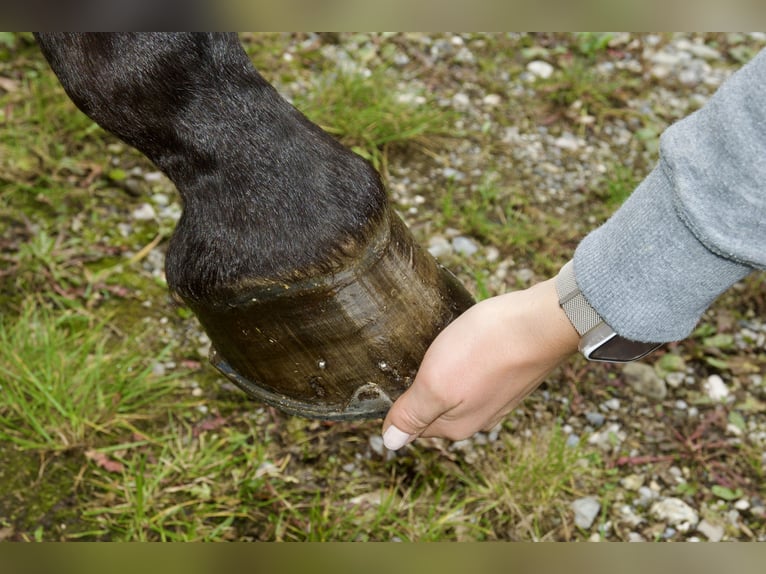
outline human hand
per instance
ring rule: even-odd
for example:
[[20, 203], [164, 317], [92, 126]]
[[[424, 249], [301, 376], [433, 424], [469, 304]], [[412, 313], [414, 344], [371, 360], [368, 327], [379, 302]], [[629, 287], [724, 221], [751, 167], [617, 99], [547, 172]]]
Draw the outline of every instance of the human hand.
[[554, 278], [525, 290], [513, 292], [485, 300], [470, 308], [440, 333], [428, 349], [412, 385], [393, 405], [383, 423], [383, 438], [387, 448], [397, 450], [418, 437], [443, 437], [454, 440], [464, 439], [478, 431], [491, 428], [499, 422], [545, 379], [547, 374], [577, 350], [579, 336], [559, 305]]

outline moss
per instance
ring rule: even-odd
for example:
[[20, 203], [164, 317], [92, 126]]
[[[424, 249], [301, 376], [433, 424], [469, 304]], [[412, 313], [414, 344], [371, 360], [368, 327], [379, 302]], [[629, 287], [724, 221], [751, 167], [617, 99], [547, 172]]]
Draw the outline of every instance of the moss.
[[10, 540], [27, 541], [37, 538], [54, 541], [69, 538], [75, 533], [89, 531], [90, 525], [80, 515], [85, 494], [82, 488], [77, 486], [78, 473], [82, 464], [74, 454], [47, 456], [34, 452], [20, 450], [8, 443], [0, 443], [0, 491], [3, 495], [0, 499], [0, 524], [11, 528]]

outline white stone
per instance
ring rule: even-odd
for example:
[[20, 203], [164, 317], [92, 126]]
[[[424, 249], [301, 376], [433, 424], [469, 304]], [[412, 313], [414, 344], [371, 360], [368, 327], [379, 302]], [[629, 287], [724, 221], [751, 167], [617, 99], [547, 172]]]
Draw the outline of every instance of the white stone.
[[560, 137], [554, 140], [554, 145], [562, 149], [565, 149], [571, 151], [576, 151], [585, 142], [579, 138], [578, 138], [567, 132]]
[[632, 528], [633, 528], [644, 522], [644, 518], [636, 514], [632, 507], [626, 504], [621, 506], [619, 510], [620, 514], [620, 521], [625, 524]]
[[719, 525], [715, 525], [710, 523], [705, 520], [702, 520], [697, 527], [697, 531], [701, 533], [711, 542], [720, 542], [723, 538], [725, 531], [723, 527]]
[[428, 251], [431, 255], [437, 258], [444, 257], [452, 253], [452, 245], [447, 239], [441, 236], [434, 236], [429, 239]]
[[715, 49], [704, 44], [697, 44], [695, 43], [690, 45], [687, 49], [687, 51], [691, 52], [694, 56], [708, 60], [716, 60], [721, 58], [721, 55], [719, 51]]
[[527, 63], [527, 69], [530, 73], [539, 78], [546, 79], [550, 77], [553, 73], [554, 69], [552, 65], [544, 61], [539, 60], [535, 60]]
[[708, 377], [708, 379], [703, 383], [703, 387], [708, 396], [715, 401], [720, 401], [726, 399], [729, 394], [729, 390], [721, 377], [715, 374]]
[[668, 385], [673, 388], [677, 388], [681, 386], [684, 382], [685, 374], [681, 372], [674, 372], [666, 375], [665, 380]]
[[452, 241], [452, 246], [455, 251], [460, 254], [467, 257], [472, 255], [476, 253], [479, 249], [478, 245], [474, 241], [467, 237], [463, 236], [457, 236]]
[[580, 528], [585, 529], [589, 529], [600, 512], [601, 506], [597, 498], [593, 497], [586, 497], [575, 500], [572, 504], [572, 508], [575, 514], [575, 524]]
[[462, 93], [457, 93], [452, 97], [453, 104], [457, 107], [462, 108], [467, 108], [470, 104], [470, 98], [466, 94]]
[[143, 221], [151, 220], [156, 218], [156, 213], [154, 209], [151, 205], [147, 203], [143, 203], [137, 208], [132, 212], [132, 218], [136, 220]]
[[634, 474], [632, 474], [627, 476], [620, 481], [623, 487], [627, 490], [634, 491], [638, 491], [643, 485], [645, 480], [645, 476]]
[[620, 402], [619, 399], [615, 398], [611, 398], [603, 403], [603, 405], [606, 409], [613, 410], [619, 410], [620, 406]]
[[621, 425], [617, 423], [611, 423], [604, 429], [594, 433], [589, 437], [588, 442], [590, 444], [595, 445], [604, 450], [609, 451], [619, 447], [626, 438], [627, 436], [625, 432], [621, 430]]
[[650, 510], [651, 514], [661, 520], [667, 521], [671, 525], [677, 526], [679, 531], [683, 531], [691, 526], [696, 525], [699, 521], [698, 513], [694, 509], [681, 499], [673, 497], [668, 497], [652, 505]]
[[528, 268], [523, 268], [515, 271], [515, 276], [517, 280], [523, 283], [527, 283], [531, 281], [534, 277], [534, 271]]
[[662, 51], [654, 54], [649, 59], [658, 67], [665, 69], [669, 69], [679, 64], [681, 60], [680, 56], [676, 54]]
[[642, 486], [638, 488], [639, 500], [635, 503], [641, 506], [646, 506], [653, 500], [658, 496], [656, 492], [646, 486]]
[[170, 204], [170, 199], [167, 194], [161, 193], [156, 193], [152, 195], [152, 201], [159, 206], [166, 206]]
[[498, 106], [501, 102], [501, 97], [497, 94], [488, 94], [482, 100], [485, 105], [492, 106]]

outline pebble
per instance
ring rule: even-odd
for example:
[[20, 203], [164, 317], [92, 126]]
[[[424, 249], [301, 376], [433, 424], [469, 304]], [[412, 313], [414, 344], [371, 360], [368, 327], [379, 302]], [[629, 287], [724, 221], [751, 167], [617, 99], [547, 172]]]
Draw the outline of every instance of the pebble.
[[638, 362], [626, 364], [622, 369], [622, 373], [625, 380], [635, 392], [642, 395], [655, 400], [663, 400], [667, 395], [667, 388], [664, 380], [659, 377], [652, 366], [645, 363]]
[[667, 521], [670, 525], [677, 526], [679, 531], [686, 531], [691, 527], [696, 526], [699, 521], [699, 517], [696, 511], [684, 501], [679, 498], [673, 497], [667, 497], [653, 504], [650, 510], [651, 514], [660, 520]]
[[502, 422], [494, 426], [488, 433], [487, 438], [489, 442], [494, 442], [498, 439], [501, 432], [502, 432], [503, 426]]
[[760, 520], [766, 520], [766, 506], [760, 504], [753, 504], [749, 510], [751, 514]]
[[706, 381], [703, 384], [703, 388], [706, 393], [712, 400], [717, 401], [725, 400], [729, 394], [729, 390], [721, 377], [715, 374], [708, 377]]
[[646, 486], [640, 486], [638, 490], [639, 498], [636, 504], [640, 506], [646, 506], [658, 497], [658, 493]]
[[535, 276], [534, 271], [528, 268], [523, 268], [515, 271], [515, 276], [518, 281], [523, 284], [529, 283]]
[[381, 436], [377, 435], [373, 435], [369, 437], [369, 444], [371, 449], [377, 454], [382, 456], [385, 452], [383, 440]]
[[620, 446], [627, 436], [625, 432], [621, 430], [621, 425], [617, 423], [612, 423], [602, 430], [594, 433], [588, 438], [588, 443], [597, 446], [603, 450], [610, 451]]
[[452, 241], [452, 248], [459, 254], [468, 257], [474, 254], [479, 250], [479, 246], [475, 242], [469, 238], [464, 236], [457, 236]]
[[163, 193], [156, 193], [152, 195], [152, 201], [159, 206], [166, 206], [170, 204], [170, 199], [168, 195]]
[[618, 398], [612, 398], [605, 401], [602, 403], [603, 407], [608, 410], [619, 410], [620, 406], [620, 402]]
[[466, 94], [462, 93], [457, 93], [453, 96], [452, 101], [455, 107], [459, 109], [463, 109], [470, 106], [470, 98]]
[[725, 530], [722, 526], [713, 524], [703, 519], [697, 526], [697, 530], [701, 533], [711, 542], [718, 542], [722, 540], [725, 532]]
[[554, 71], [554, 69], [552, 65], [544, 61], [539, 60], [535, 60], [528, 63], [526, 68], [530, 73], [539, 78], [544, 79], [550, 78]]
[[644, 518], [635, 513], [634, 509], [630, 505], [624, 504], [619, 509], [620, 517], [620, 521], [624, 524], [632, 528], [633, 528], [646, 521]]
[[645, 480], [644, 476], [636, 474], [632, 474], [625, 477], [620, 481], [622, 486], [627, 490], [634, 491], [638, 491], [643, 485]]
[[575, 137], [571, 133], [565, 132], [562, 136], [554, 140], [554, 145], [562, 149], [571, 151], [575, 151], [579, 149], [585, 142], [579, 138]]
[[158, 182], [163, 180], [165, 176], [162, 172], [156, 171], [146, 172], [143, 175], [145, 181], [150, 182]]
[[669, 539], [673, 537], [677, 532], [676, 530], [670, 527], [667, 527], [663, 532], [662, 534], [662, 538], [667, 539]]
[[131, 213], [133, 219], [140, 221], [145, 221], [152, 220], [156, 218], [156, 213], [154, 209], [151, 205], [147, 203], [143, 203]]
[[445, 238], [441, 236], [434, 236], [429, 239], [428, 250], [431, 255], [437, 258], [441, 258], [450, 255], [453, 251], [452, 244]]
[[488, 94], [482, 100], [485, 105], [492, 106], [498, 106], [501, 102], [501, 97], [497, 94]]
[[676, 47], [681, 50], [691, 53], [696, 57], [708, 60], [716, 60], [721, 58], [721, 55], [719, 51], [711, 47], [704, 44], [691, 42], [683, 38], [676, 43]]
[[594, 427], [597, 428], [601, 427], [605, 421], [605, 416], [598, 412], [590, 411], [585, 413], [586, 420]]
[[601, 505], [597, 498], [589, 496], [575, 500], [571, 505], [575, 515], [574, 519], [577, 526], [583, 529], [589, 529], [600, 512]]
[[683, 383], [686, 375], [682, 372], [673, 372], [666, 375], [665, 380], [667, 384], [672, 388], [676, 388], [680, 387]]

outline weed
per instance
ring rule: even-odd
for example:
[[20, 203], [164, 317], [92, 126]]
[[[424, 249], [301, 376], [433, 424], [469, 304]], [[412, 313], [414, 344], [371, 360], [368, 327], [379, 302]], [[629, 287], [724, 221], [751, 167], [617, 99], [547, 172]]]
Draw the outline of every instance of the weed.
[[[427, 144], [429, 137], [451, 134], [454, 114], [427, 102], [424, 94], [415, 94], [405, 100], [399, 97], [393, 77], [384, 69], [376, 69], [368, 76], [350, 72], [338, 71], [327, 73], [317, 78], [315, 88], [309, 97], [299, 96], [295, 103], [307, 116], [330, 133], [335, 135], [356, 152], [372, 162], [375, 168], [385, 172], [389, 150], [393, 148], [401, 148], [410, 143]], [[418, 98], [423, 98], [423, 103], [417, 103]]]
[[581, 32], [575, 34], [576, 46], [580, 54], [588, 58], [593, 59], [599, 54], [605, 51], [613, 37], [612, 33], [590, 32]]
[[560, 505], [576, 491], [576, 482], [581, 482], [586, 478], [587, 468], [577, 464], [582, 455], [579, 448], [567, 445], [565, 436], [558, 428], [551, 433], [539, 436], [528, 442], [520, 441], [509, 437], [505, 438], [503, 449], [492, 451], [472, 468], [466, 469], [463, 478], [474, 498], [470, 505], [472, 514], [481, 518], [482, 524], [491, 532], [504, 532], [514, 530], [519, 533], [524, 532], [524, 538], [542, 540], [549, 536], [564, 508]]
[[624, 202], [640, 182], [640, 180], [635, 174], [631, 167], [623, 164], [613, 163], [607, 170], [608, 175], [601, 186], [602, 190], [599, 196], [603, 200], [608, 212], [612, 212]]
[[5, 316], [0, 323], [0, 378], [2, 385], [0, 396], [0, 439], [10, 441], [26, 448], [65, 450], [90, 444], [97, 436], [130, 430], [150, 405], [154, 406], [173, 389], [170, 377], [153, 376], [151, 362], [144, 359], [137, 348], [122, 346], [117, 338], [110, 334], [106, 317], [95, 323], [91, 317], [77, 311], [54, 312], [30, 299], [17, 318]]

